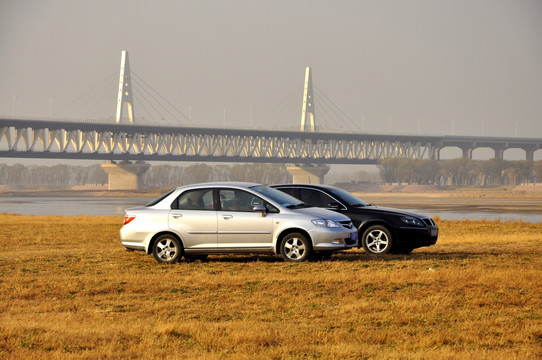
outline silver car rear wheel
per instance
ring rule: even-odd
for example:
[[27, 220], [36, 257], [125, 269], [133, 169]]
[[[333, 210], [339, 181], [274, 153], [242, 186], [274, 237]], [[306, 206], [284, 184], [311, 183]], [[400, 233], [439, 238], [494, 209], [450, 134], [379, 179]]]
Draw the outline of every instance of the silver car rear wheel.
[[311, 252], [311, 245], [307, 238], [303, 234], [299, 233], [293, 233], [288, 235], [282, 240], [280, 248], [282, 258], [286, 261], [293, 262], [300, 262], [306, 260], [309, 256]]
[[181, 258], [182, 254], [182, 248], [180, 242], [174, 236], [170, 235], [162, 235], [153, 243], [153, 254], [156, 260], [161, 263], [165, 263], [172, 264], [176, 262]]

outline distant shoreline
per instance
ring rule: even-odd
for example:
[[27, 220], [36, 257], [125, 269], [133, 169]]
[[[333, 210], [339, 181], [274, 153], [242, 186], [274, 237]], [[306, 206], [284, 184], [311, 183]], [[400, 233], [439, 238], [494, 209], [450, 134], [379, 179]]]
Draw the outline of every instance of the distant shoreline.
[[[542, 214], [542, 184], [516, 187], [474, 188], [438, 188], [426, 186], [392, 186], [388, 185], [378, 186], [358, 186], [354, 188], [344, 187], [366, 202], [383, 207], [389, 207], [403, 209], [420, 209], [438, 211], [506, 212], [515, 213]], [[0, 186], [0, 197], [33, 197], [108, 198], [156, 198], [174, 187], [166, 187], [158, 189], [147, 189], [132, 191], [111, 191], [100, 189], [93, 190], [80, 188], [74, 189], [48, 188], [16, 189]]]

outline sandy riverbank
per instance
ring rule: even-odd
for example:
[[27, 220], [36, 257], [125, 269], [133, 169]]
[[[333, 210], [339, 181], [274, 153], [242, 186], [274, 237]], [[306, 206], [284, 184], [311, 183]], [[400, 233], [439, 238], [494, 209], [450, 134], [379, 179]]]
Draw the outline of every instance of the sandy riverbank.
[[460, 188], [411, 185], [354, 186], [346, 188], [351, 192], [365, 201], [375, 205], [407, 209], [413, 208], [440, 211], [468, 211], [517, 212], [537, 214], [542, 214], [542, 184], [528, 185], [504, 187], [466, 187]]

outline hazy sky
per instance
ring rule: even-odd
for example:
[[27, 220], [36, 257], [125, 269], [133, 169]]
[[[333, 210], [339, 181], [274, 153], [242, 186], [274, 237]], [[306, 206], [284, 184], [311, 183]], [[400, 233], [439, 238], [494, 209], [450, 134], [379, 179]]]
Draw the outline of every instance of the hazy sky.
[[[312, 66], [314, 84], [320, 90], [316, 97], [316, 120], [321, 126], [347, 131], [410, 133], [503, 136], [542, 137], [542, 0], [419, 0], [271, 1], [67, 0], [0, 0], [0, 114], [28, 116], [93, 117], [114, 117], [121, 50], [128, 50], [132, 71], [197, 125], [222, 127], [225, 119], [227, 127], [246, 127], [250, 125], [250, 109], [253, 127], [270, 128], [299, 126], [305, 66]], [[135, 106], [136, 116], [150, 115], [153, 101], [148, 93], [136, 92]], [[323, 113], [323, 100], [331, 101], [357, 125], [335, 120], [332, 112]]]

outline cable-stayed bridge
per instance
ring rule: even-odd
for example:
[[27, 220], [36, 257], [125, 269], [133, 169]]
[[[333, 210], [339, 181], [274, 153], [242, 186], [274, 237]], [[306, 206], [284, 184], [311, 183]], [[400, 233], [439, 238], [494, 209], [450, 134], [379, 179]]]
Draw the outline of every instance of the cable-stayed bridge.
[[[507, 149], [517, 148], [525, 150], [525, 159], [533, 161], [535, 151], [542, 149], [542, 138], [455, 136], [432, 136], [353, 133], [316, 131], [312, 78], [309, 67], [306, 71], [300, 131], [286, 131], [247, 129], [217, 128], [189, 126], [159, 125], [135, 121], [131, 79], [127, 53], [123, 52], [120, 77], [116, 118], [114, 122], [83, 121], [48, 118], [0, 117], [0, 157], [23, 158], [86, 159], [107, 160], [111, 163], [103, 166], [110, 173], [121, 171], [123, 167], [131, 174], [138, 174], [149, 167], [142, 161], [254, 162], [305, 164], [299, 168], [307, 169], [300, 181], [320, 181], [327, 170], [325, 165], [336, 164], [375, 164], [384, 158], [439, 159], [441, 150], [450, 147], [461, 148], [463, 157], [472, 158], [473, 150], [484, 147], [493, 149], [496, 158], [502, 158]], [[124, 109], [128, 114], [128, 123], [122, 123]], [[141, 164], [127, 164], [130, 160]], [[128, 181], [123, 177], [119, 182]], [[122, 161], [124, 165], [113, 162]]]
[[511, 148], [519, 148], [525, 151], [527, 160], [532, 160], [535, 151], [542, 148], [542, 139], [525, 138], [402, 135], [291, 131], [197, 127], [187, 126], [159, 126], [152, 124], [122, 124], [23, 118], [12, 118], [2, 117], [0, 121], [0, 157], [67, 159], [81, 159], [142, 161], [197, 161], [329, 164], [374, 164], [385, 158], [401, 157], [413, 159], [439, 159], [440, 150], [447, 147], [462, 148], [464, 157], [470, 157], [474, 148], [485, 147], [494, 149], [495, 157], [502, 158], [504, 151]]

